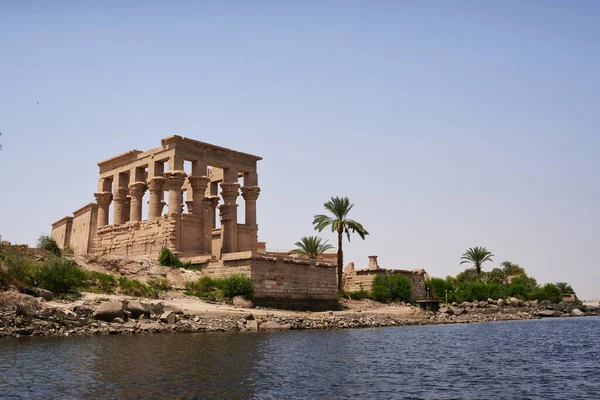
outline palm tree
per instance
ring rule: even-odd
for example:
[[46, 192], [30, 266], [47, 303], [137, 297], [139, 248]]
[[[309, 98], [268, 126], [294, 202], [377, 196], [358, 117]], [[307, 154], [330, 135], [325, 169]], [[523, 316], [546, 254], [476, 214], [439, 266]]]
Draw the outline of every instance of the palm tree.
[[484, 247], [474, 247], [470, 248], [462, 255], [461, 260], [465, 260], [459, 264], [469, 263], [473, 264], [477, 273], [479, 281], [481, 278], [481, 268], [483, 263], [487, 261], [492, 261], [493, 254]]
[[566, 282], [556, 282], [555, 284], [558, 289], [560, 290], [560, 294], [563, 295], [573, 294], [575, 293], [572, 287]]
[[343, 253], [342, 247], [343, 239], [343, 234], [346, 233], [349, 242], [350, 240], [350, 231], [357, 234], [364, 240], [368, 233], [364, 227], [358, 222], [347, 218], [354, 205], [350, 203], [348, 197], [332, 197], [329, 201], [324, 204], [325, 209], [331, 213], [331, 216], [322, 214], [314, 216], [313, 224], [316, 230], [320, 232], [330, 225], [332, 232], [336, 232], [338, 236], [337, 267], [337, 281], [338, 291], [342, 292]]
[[321, 238], [316, 236], [303, 236], [300, 241], [295, 243], [296, 249], [289, 252], [292, 254], [307, 256], [312, 259], [315, 259], [326, 251], [335, 248], [330, 244], [329, 244]]

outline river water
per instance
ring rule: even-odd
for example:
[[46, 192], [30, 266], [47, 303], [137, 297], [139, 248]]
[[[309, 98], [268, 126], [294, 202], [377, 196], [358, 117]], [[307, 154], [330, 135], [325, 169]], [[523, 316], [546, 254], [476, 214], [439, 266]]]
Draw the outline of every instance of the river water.
[[0, 399], [133, 399], [159, 398], [188, 399], [335, 399], [339, 398], [380, 399], [600, 399], [600, 318], [591, 317], [453, 325], [400, 327], [325, 331], [292, 331], [272, 333], [232, 333], [86, 337], [0, 339]]

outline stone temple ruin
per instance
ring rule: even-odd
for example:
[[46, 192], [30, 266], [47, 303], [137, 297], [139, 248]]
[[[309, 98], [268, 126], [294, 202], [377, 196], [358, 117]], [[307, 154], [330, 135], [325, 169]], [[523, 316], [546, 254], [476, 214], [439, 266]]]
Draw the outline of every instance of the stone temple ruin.
[[[202, 272], [214, 277], [242, 274], [251, 277], [255, 290], [255, 303], [290, 308], [329, 309], [337, 305], [335, 265], [331, 264], [266, 254], [264, 242], [258, 242], [257, 203], [260, 192], [258, 182], [257, 163], [260, 157], [178, 136], [171, 136], [161, 140], [161, 147], [146, 151], [133, 150], [98, 163], [99, 177], [95, 201], [84, 206], [68, 216], [52, 224], [52, 236], [61, 248], [69, 247], [77, 254], [133, 256], [143, 255], [157, 257], [162, 248], [168, 248], [184, 260], [201, 265]], [[244, 222], [238, 222], [238, 199], [240, 192], [244, 202]], [[148, 191], [147, 219], [143, 219], [144, 197]], [[184, 167], [186, 162], [191, 163], [191, 174], [187, 174]], [[165, 191], [168, 195], [165, 203]]]
[[369, 256], [368, 269], [356, 269], [352, 261], [344, 268], [343, 277], [344, 290], [348, 292], [360, 291], [362, 290], [367, 291], [371, 290], [374, 278], [379, 275], [382, 276], [397, 274], [404, 276], [408, 279], [412, 286], [411, 301], [414, 301], [428, 297], [427, 295], [425, 282], [429, 279], [429, 275], [423, 269], [415, 270], [408, 270], [386, 269], [380, 267], [378, 263], [378, 256]]

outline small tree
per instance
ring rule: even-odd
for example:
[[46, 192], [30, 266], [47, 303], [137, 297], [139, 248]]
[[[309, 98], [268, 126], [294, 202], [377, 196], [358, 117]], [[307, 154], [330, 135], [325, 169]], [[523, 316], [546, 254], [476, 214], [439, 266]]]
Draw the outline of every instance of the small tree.
[[410, 281], [404, 276], [397, 274], [391, 274], [393, 275], [384, 276], [378, 275], [373, 279], [372, 292], [371, 292], [373, 299], [380, 302], [401, 301], [408, 301], [411, 296], [412, 289]]
[[37, 248], [40, 249], [47, 251], [57, 256], [61, 256], [61, 251], [57, 243], [53, 238], [48, 235], [46, 235], [42, 234], [38, 239]]
[[525, 274], [525, 270], [517, 264], [513, 263], [509, 261], [505, 261], [501, 263], [502, 269], [506, 276], [510, 276], [519, 275]]
[[492, 261], [493, 254], [484, 247], [474, 247], [470, 248], [462, 255], [461, 260], [464, 260], [459, 264], [469, 263], [473, 264], [477, 274], [480, 281], [481, 279], [481, 274], [482, 264], [487, 261]]
[[306, 256], [312, 259], [316, 258], [328, 250], [335, 248], [325, 240], [324, 243], [322, 238], [315, 236], [303, 236], [300, 241], [295, 243], [296, 249], [290, 251], [290, 254], [293, 254]]

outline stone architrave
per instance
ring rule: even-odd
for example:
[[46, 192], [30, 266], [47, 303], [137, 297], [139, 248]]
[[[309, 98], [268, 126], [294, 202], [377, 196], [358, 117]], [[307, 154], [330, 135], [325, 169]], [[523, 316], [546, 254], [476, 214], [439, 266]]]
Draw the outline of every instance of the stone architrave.
[[124, 211], [126, 206], [127, 197], [129, 190], [124, 187], [119, 187], [113, 194], [114, 207], [113, 214], [113, 223], [116, 225], [122, 224], [126, 222], [125, 219], [126, 216]]
[[109, 221], [109, 208], [111, 201], [112, 203], [113, 196], [111, 192], [98, 192], [93, 194], [98, 205], [98, 218], [97, 227], [100, 228], [108, 225]]
[[219, 206], [221, 216], [222, 234], [222, 253], [230, 253], [237, 252], [237, 207], [236, 200], [239, 194], [240, 183], [233, 183], [223, 182], [221, 185], [221, 194], [224, 204]]
[[130, 221], [142, 221], [142, 199], [145, 192], [147, 188], [147, 184], [144, 182], [136, 182], [129, 185], [129, 191], [131, 199], [130, 212]]
[[243, 199], [244, 197], [245, 202], [245, 225], [251, 228], [253, 232], [252, 247], [252, 251], [256, 251], [256, 245], [258, 238], [257, 232], [258, 230], [257, 224], [256, 207], [256, 203], [260, 193], [260, 187], [256, 186], [245, 186], [241, 188]]
[[171, 215], [175, 214], [180, 216], [182, 207], [182, 186], [185, 181], [186, 175], [185, 171], [179, 170], [174, 171], [169, 171], [164, 173], [165, 179], [165, 185], [169, 192], [168, 210], [168, 214]]
[[151, 178], [148, 183], [149, 195], [149, 205], [148, 218], [151, 219], [160, 217], [162, 214], [162, 210], [164, 206], [163, 195], [163, 187], [165, 182], [165, 178], [161, 176]]

